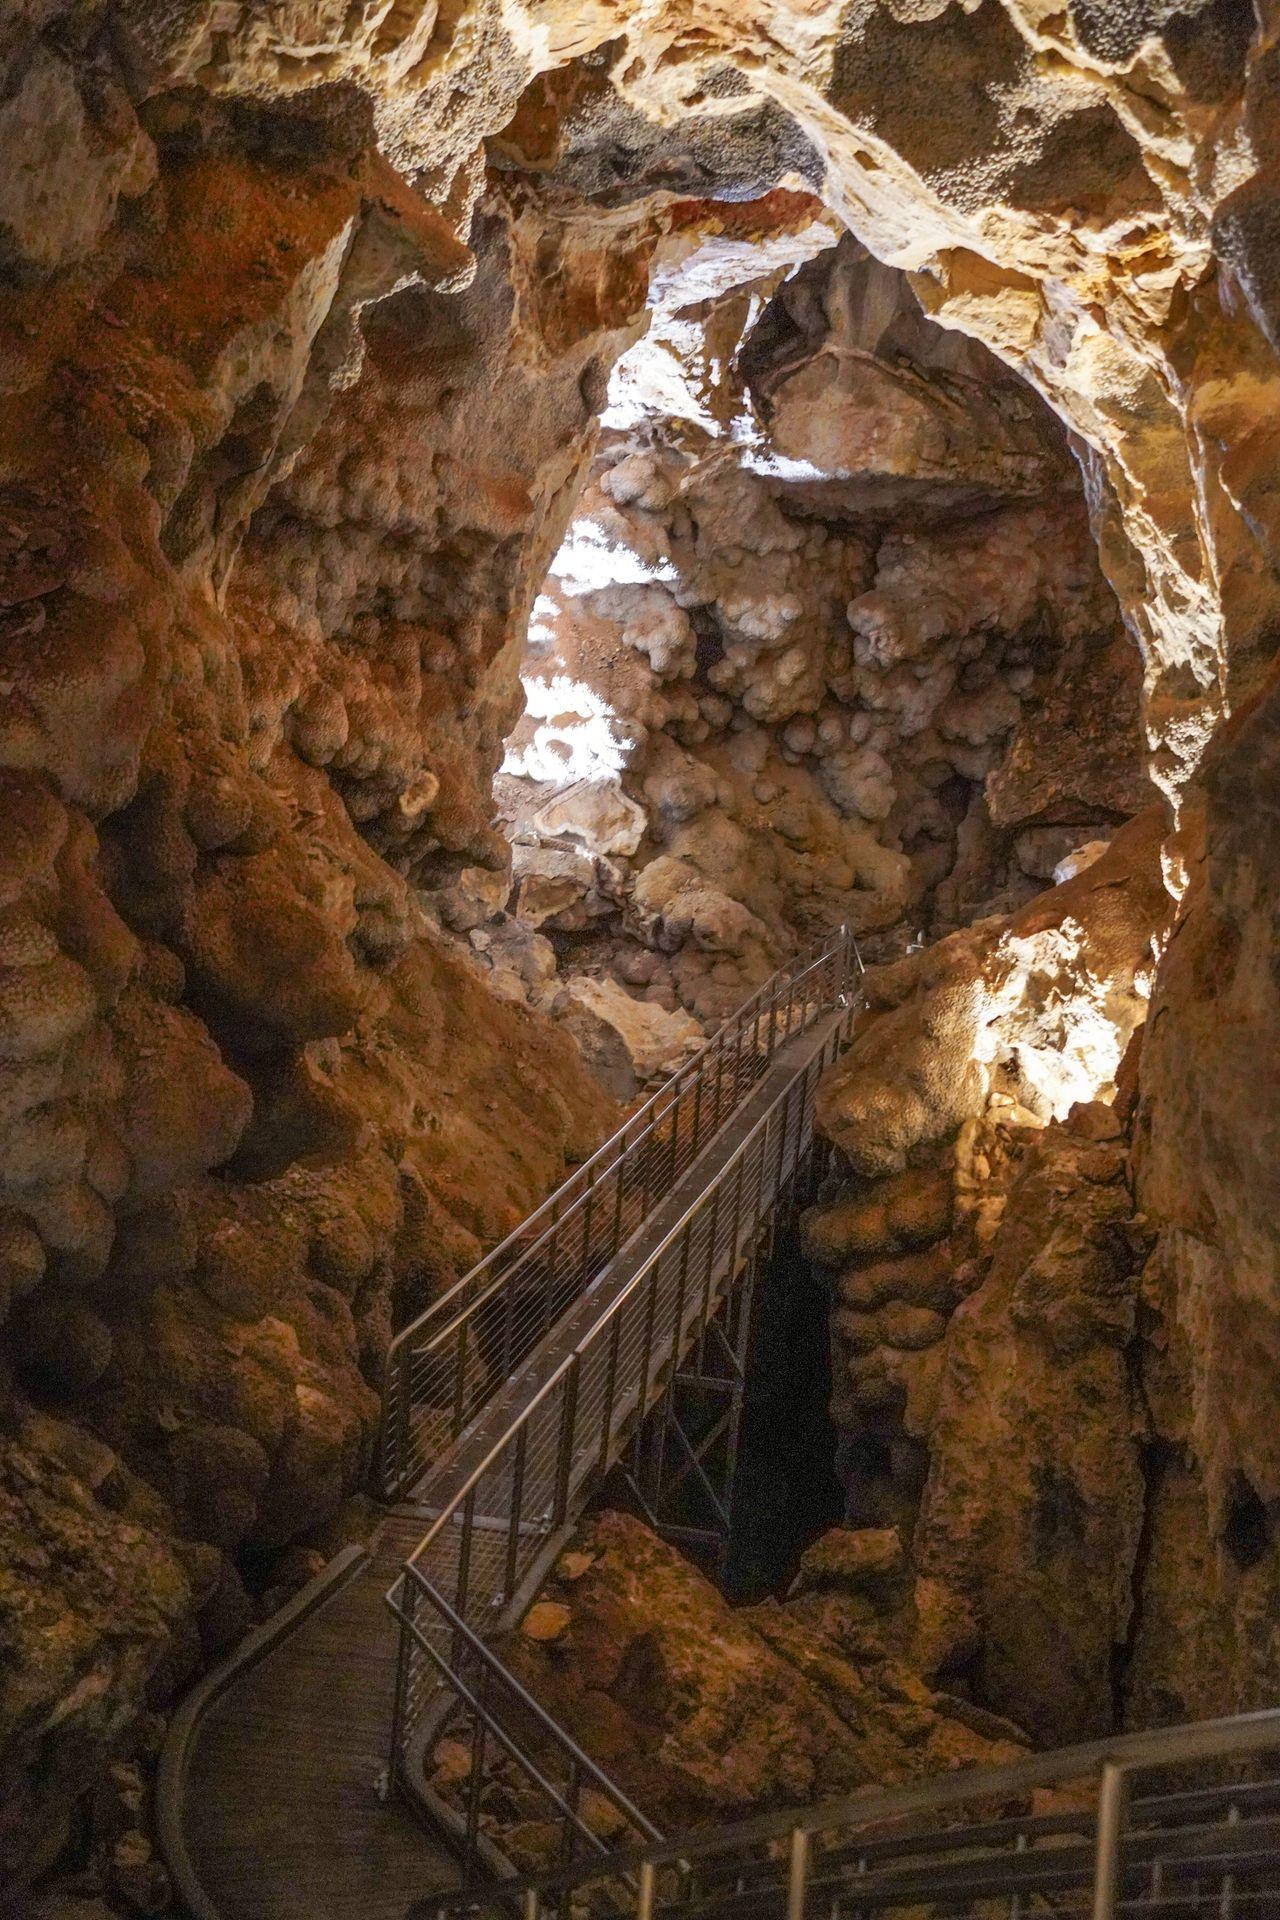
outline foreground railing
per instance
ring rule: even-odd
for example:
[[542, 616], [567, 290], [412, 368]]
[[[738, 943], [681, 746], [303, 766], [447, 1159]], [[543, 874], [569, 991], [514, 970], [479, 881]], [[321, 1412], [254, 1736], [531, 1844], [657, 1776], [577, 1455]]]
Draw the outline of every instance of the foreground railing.
[[849, 1029], [855, 1007], [841, 986], [819, 1028], [797, 1039], [752, 1107], [725, 1132], [707, 1177], [683, 1202], [679, 1195], [632, 1244], [618, 1272], [601, 1281], [498, 1394], [427, 1481], [421, 1496], [437, 1515], [388, 1599], [402, 1626], [391, 1765], [396, 1778], [418, 1792], [440, 1748], [469, 1750], [463, 1811], [455, 1792], [452, 1810], [467, 1861], [474, 1862], [483, 1831], [481, 1798], [497, 1757], [515, 1767], [521, 1794], [533, 1796], [568, 1857], [602, 1844], [578, 1803], [587, 1788], [610, 1809], [607, 1825], [640, 1838], [654, 1831], [596, 1766], [528, 1699], [495, 1650], [495, 1637], [520, 1618], [547, 1572], [555, 1552], [596, 1486], [621, 1457], [647, 1413], [671, 1390], [683, 1356], [704, 1345], [729, 1296], [751, 1276], [778, 1206], [814, 1155], [813, 1108], [817, 1087]]
[[435, 1901], [436, 1920], [506, 1912], [537, 1920], [553, 1915], [631, 1915], [636, 1920], [857, 1920], [896, 1915], [921, 1920], [1029, 1920], [1032, 1915], [1214, 1920], [1276, 1920], [1280, 1913], [1280, 1712], [1272, 1711], [1121, 1737], [734, 1825], [600, 1857], [526, 1883], [510, 1880]]
[[388, 1355], [376, 1477], [386, 1499], [402, 1499], [567, 1308], [608, 1265], [740, 1106], [768, 1067], [775, 1050], [852, 992], [860, 966], [852, 936], [844, 928], [766, 982], [698, 1054], [675, 1074], [521, 1226], [393, 1340]]

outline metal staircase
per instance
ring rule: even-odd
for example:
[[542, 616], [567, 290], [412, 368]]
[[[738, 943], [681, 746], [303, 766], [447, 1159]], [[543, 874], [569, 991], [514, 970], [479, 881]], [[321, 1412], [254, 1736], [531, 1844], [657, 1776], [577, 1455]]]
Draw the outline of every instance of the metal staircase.
[[388, 1352], [375, 1477], [381, 1496], [390, 1502], [414, 1498], [425, 1475], [474, 1420], [487, 1399], [606, 1268], [743, 1105], [779, 1051], [834, 1013], [850, 1019], [861, 966], [852, 935], [845, 927], [772, 977], [725, 1022], [710, 1042], [655, 1092], [544, 1204], [443, 1296], [397, 1334]]
[[[486, 1856], [481, 1801], [491, 1759], [500, 1754], [561, 1829], [564, 1859], [600, 1844], [581, 1808], [587, 1790], [610, 1805], [619, 1830], [641, 1840], [659, 1837], [650, 1823], [518, 1685], [494, 1650], [494, 1641], [519, 1621], [595, 1490], [619, 1461], [630, 1460], [633, 1495], [652, 1523], [713, 1558], [727, 1536], [752, 1289], [779, 1212], [822, 1162], [811, 1124], [816, 1086], [851, 1029], [861, 967], [852, 938], [845, 929], [773, 978], [519, 1232], [402, 1335], [391, 1358], [381, 1452], [383, 1490], [422, 1509], [425, 1535], [387, 1599], [401, 1627], [389, 1778], [454, 1834], [470, 1872]], [[466, 1807], [429, 1801], [426, 1757], [445, 1733], [472, 1753]]]

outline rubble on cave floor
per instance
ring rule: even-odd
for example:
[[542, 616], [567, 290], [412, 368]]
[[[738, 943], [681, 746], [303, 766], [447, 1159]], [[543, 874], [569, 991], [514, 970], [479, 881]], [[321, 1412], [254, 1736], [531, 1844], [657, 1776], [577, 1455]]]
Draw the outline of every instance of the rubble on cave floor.
[[[952, 1692], [940, 1678], [965, 1623], [944, 1617], [933, 1583], [915, 1578], [893, 1529], [833, 1530], [810, 1546], [787, 1598], [736, 1609], [682, 1556], [625, 1513], [607, 1510], [584, 1523], [519, 1629], [500, 1649], [511, 1670], [584, 1750], [664, 1831], [675, 1832], [967, 1765], [1001, 1764], [1026, 1752], [1026, 1737], [1013, 1725]], [[560, 1835], [533, 1794], [499, 1757], [487, 1770], [480, 1815], [486, 1836], [520, 1867], [533, 1872], [553, 1867]], [[461, 1804], [469, 1783], [471, 1751], [445, 1733], [426, 1757], [426, 1784], [448, 1803]], [[600, 1794], [591, 1794], [583, 1810], [604, 1841], [618, 1843], [619, 1814]]]

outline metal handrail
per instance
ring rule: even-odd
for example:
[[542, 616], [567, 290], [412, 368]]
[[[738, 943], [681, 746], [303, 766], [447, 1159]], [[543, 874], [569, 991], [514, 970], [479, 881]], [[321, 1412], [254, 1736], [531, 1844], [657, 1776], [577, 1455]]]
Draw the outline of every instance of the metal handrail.
[[[828, 1840], [821, 1891], [828, 1900], [855, 1856], [861, 1878], [849, 1886], [851, 1907], [874, 1896], [881, 1909], [895, 1904], [893, 1880], [866, 1878], [873, 1849], [886, 1858], [939, 1850], [947, 1832], [969, 1857], [949, 1870], [945, 1864], [927, 1881], [901, 1882], [902, 1901], [937, 1900], [968, 1892], [974, 1880], [974, 1856], [984, 1835], [967, 1824], [939, 1829], [933, 1816], [1025, 1798], [1038, 1789], [1098, 1779], [1097, 1807], [1074, 1816], [1045, 1815], [1000, 1821], [1001, 1832], [1023, 1844], [996, 1859], [994, 1878], [1033, 1892], [1038, 1868], [1061, 1883], [1067, 1866], [1061, 1854], [1045, 1852], [1028, 1860], [1034, 1840], [1086, 1830], [1092, 1847], [1083, 1872], [1092, 1892], [1092, 1920], [1113, 1920], [1121, 1897], [1127, 1832], [1136, 1816], [1147, 1857], [1170, 1814], [1225, 1808], [1228, 1820], [1253, 1789], [1227, 1786], [1154, 1795], [1129, 1804], [1128, 1785], [1135, 1774], [1280, 1751], [1280, 1709], [1100, 1739], [994, 1767], [964, 1770], [924, 1781], [745, 1820], [658, 1844], [627, 1848], [560, 1873], [535, 1877], [518, 1885], [526, 1920], [568, 1910], [569, 1897], [603, 1881], [635, 1885], [634, 1920], [653, 1920], [663, 1874], [674, 1878], [676, 1892], [661, 1903], [662, 1914], [694, 1916], [718, 1911], [707, 1885], [708, 1873], [734, 1881], [725, 1909], [803, 1919], [824, 1869], [824, 1854], [814, 1842]], [[484, 1906], [483, 1890], [436, 1901], [437, 1920], [450, 1920]], [[855, 1840], [878, 1831], [889, 1836], [858, 1851]], [[1017, 1863], [1017, 1870], [997, 1867], [1000, 1858]], [[1268, 1777], [1275, 1800], [1280, 1774]]]
[[[704, 1341], [717, 1313], [749, 1283], [778, 1203], [814, 1157], [813, 1104], [819, 1079], [851, 1029], [857, 953], [847, 935], [799, 972], [803, 983], [820, 967], [821, 996], [795, 1021], [788, 1001], [777, 1042], [790, 1035], [795, 1047], [783, 1057], [770, 1045], [755, 1107], [728, 1109], [716, 1130], [714, 1156], [669, 1189], [662, 1211], [632, 1236], [627, 1252], [555, 1326], [440, 1461], [419, 1496], [432, 1519], [387, 1600], [402, 1625], [391, 1755], [391, 1776], [414, 1787], [428, 1747], [450, 1718], [469, 1731], [472, 1744], [466, 1846], [469, 1861], [476, 1850], [481, 1786], [491, 1738], [514, 1759], [568, 1832], [578, 1825], [574, 1798], [585, 1780], [610, 1801], [620, 1822], [641, 1838], [654, 1831], [620, 1791], [546, 1715], [537, 1715], [543, 1760], [523, 1749], [485, 1696], [494, 1690], [520, 1719], [530, 1717], [520, 1689], [488, 1642], [519, 1618], [592, 1487], [622, 1453], [652, 1405], [669, 1389], [689, 1348]], [[562, 1791], [551, 1778], [556, 1767], [570, 1784]]]
[[[451, 1488], [448, 1500], [435, 1514], [423, 1538], [406, 1565], [418, 1563], [482, 1481], [523, 1424], [530, 1420], [563, 1382], [593, 1344], [628, 1305], [657, 1268], [659, 1261], [677, 1245], [695, 1215], [706, 1206], [715, 1189], [703, 1188], [627, 1278], [621, 1289], [602, 1303], [592, 1319], [564, 1350], [532, 1393], [522, 1401], [519, 1412], [510, 1424], [498, 1430], [489, 1448], [469, 1468], [463, 1482]], [[723, 1187], [747, 1158], [768, 1129], [773, 1109], [759, 1120], [718, 1172], [715, 1187]]]
[[[603, 1854], [610, 1850], [579, 1820], [576, 1802], [564, 1803], [552, 1784], [540, 1776], [535, 1762], [509, 1731], [500, 1714], [487, 1707], [486, 1694], [495, 1685], [513, 1696], [523, 1717], [534, 1724], [541, 1738], [556, 1745], [568, 1758], [580, 1784], [587, 1780], [647, 1840], [659, 1844], [662, 1832], [632, 1802], [505, 1666], [416, 1566], [407, 1566], [405, 1578], [394, 1587], [388, 1601], [391, 1611], [452, 1688], [463, 1687], [465, 1702], [483, 1725], [486, 1732], [538, 1779], [545, 1794], [576, 1826], [581, 1837]], [[419, 1589], [465, 1649], [480, 1678], [476, 1687], [468, 1687], [422, 1630], [406, 1598], [410, 1583]]]
[[[844, 926], [767, 980], [696, 1054], [678, 1070], [530, 1216], [472, 1269], [396, 1335], [388, 1350], [376, 1476], [384, 1498], [403, 1497], [442, 1448], [455, 1438], [547, 1327], [598, 1274], [748, 1095], [781, 1041], [808, 1027], [827, 1000], [819, 991], [829, 974], [845, 980], [861, 965], [852, 936]], [[472, 1377], [485, 1335], [500, 1332], [501, 1361], [486, 1383]]]

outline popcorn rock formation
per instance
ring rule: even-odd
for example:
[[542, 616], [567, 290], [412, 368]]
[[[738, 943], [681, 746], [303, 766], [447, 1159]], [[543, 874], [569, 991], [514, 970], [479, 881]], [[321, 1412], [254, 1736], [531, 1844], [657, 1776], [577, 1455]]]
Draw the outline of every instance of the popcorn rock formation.
[[[668, 238], [654, 269], [663, 297], [649, 334], [617, 363], [592, 475], [537, 603], [523, 673], [529, 703], [509, 745], [498, 793], [515, 842], [513, 911], [571, 953], [586, 952], [650, 1003], [716, 1021], [813, 934], [848, 920], [872, 953], [971, 917], [978, 905], [1029, 897], [1068, 850], [1110, 829], [1149, 797], [1136, 762], [1138, 657], [1119, 634], [1114, 604], [1098, 573], [1074, 470], [1051, 416], [985, 352], [925, 320], [901, 276], [876, 265], [849, 239], [823, 247], [769, 297], [778, 274], [739, 285], [744, 208], [726, 233]], [[1105, 719], [1110, 755], [1096, 769], [1053, 738], [1051, 724], [1074, 733], [1085, 700]], [[792, 252], [813, 252], [813, 222], [791, 234]]]

